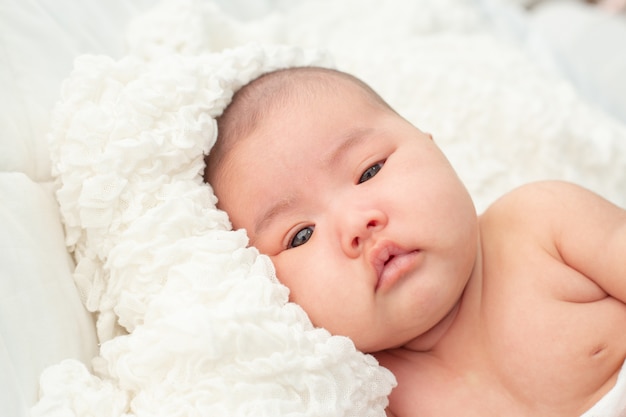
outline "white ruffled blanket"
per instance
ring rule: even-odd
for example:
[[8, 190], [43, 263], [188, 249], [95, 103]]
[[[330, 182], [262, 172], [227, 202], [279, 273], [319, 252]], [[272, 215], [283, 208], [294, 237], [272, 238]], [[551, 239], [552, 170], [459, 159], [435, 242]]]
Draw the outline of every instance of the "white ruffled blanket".
[[[101, 350], [90, 371], [77, 361], [67, 361], [48, 369], [41, 377], [41, 401], [33, 408], [33, 416], [206, 416], [211, 415], [254, 416], [382, 416], [395, 379], [370, 356], [356, 351], [350, 340], [313, 328], [302, 309], [288, 301], [288, 291], [276, 279], [269, 259], [248, 247], [244, 231], [231, 231], [226, 214], [217, 210], [211, 188], [202, 182], [203, 158], [216, 139], [216, 119], [240, 85], [273, 68], [309, 64], [332, 65], [324, 50], [330, 51], [338, 67], [364, 78], [409, 119], [435, 135], [475, 197], [479, 209], [510, 187], [538, 178], [563, 178], [583, 184], [624, 205], [626, 198], [626, 128], [585, 104], [565, 82], [537, 68], [518, 47], [495, 39], [479, 11], [463, 0], [386, 2], [357, 0], [287, 3], [273, 15], [247, 22], [235, 20], [207, 2], [170, 0], [135, 22], [129, 31], [129, 52], [123, 59], [87, 56], [78, 59], [55, 111], [50, 141], [59, 201], [69, 247], [77, 261], [75, 280], [86, 306], [96, 314]], [[281, 43], [305, 48], [266, 46]]]

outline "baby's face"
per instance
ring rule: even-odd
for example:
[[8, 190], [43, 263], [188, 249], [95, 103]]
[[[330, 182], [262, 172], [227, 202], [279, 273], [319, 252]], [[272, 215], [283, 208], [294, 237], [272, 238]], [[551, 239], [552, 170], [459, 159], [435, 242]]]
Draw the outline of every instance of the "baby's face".
[[477, 240], [477, 220], [471, 199], [446, 159], [429, 137], [397, 115], [363, 99], [362, 93], [351, 85], [341, 85], [334, 94], [321, 95], [274, 110], [249, 136], [240, 140], [223, 165], [223, 171], [213, 183], [221, 208], [228, 212], [234, 227], [246, 229], [252, 245], [271, 257], [280, 281], [290, 289], [290, 299], [303, 307], [315, 325], [327, 328], [331, 333], [350, 336], [361, 351], [373, 352], [401, 345], [432, 328], [457, 304], [474, 264]]

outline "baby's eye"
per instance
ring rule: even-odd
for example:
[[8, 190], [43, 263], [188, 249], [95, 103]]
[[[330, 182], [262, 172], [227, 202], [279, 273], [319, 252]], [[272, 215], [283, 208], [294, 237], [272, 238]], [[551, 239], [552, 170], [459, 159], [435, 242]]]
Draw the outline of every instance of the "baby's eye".
[[370, 179], [376, 175], [380, 171], [384, 164], [384, 162], [378, 162], [364, 171], [360, 178], [358, 182], [359, 184], [369, 180]]
[[308, 242], [311, 237], [313, 233], [314, 227], [309, 226], [299, 230], [292, 239], [289, 244], [289, 248], [295, 248], [304, 244]]

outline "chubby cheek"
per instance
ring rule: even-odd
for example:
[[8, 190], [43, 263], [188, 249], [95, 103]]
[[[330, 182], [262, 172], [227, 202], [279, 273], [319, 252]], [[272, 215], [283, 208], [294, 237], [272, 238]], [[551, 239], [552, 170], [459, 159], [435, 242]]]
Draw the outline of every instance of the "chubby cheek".
[[281, 283], [289, 288], [290, 292], [290, 301], [300, 304], [306, 310], [309, 305], [319, 291], [320, 279], [321, 273], [312, 261], [316, 257], [312, 256], [304, 256], [302, 249], [292, 249], [271, 257], [276, 269], [277, 277]]
[[272, 258], [279, 281], [290, 289], [290, 301], [300, 305], [305, 311], [315, 326], [325, 328], [334, 334], [352, 336], [355, 316], [359, 316], [354, 309], [358, 309], [358, 289], [349, 285], [349, 277], [356, 275], [342, 268], [337, 261], [327, 254], [316, 253], [312, 250], [306, 251], [302, 249], [286, 251]]

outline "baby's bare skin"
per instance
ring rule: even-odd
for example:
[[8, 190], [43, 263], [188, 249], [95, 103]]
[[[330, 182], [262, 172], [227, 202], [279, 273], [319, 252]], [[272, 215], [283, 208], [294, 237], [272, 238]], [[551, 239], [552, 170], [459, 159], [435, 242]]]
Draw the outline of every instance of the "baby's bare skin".
[[[396, 416], [580, 416], [612, 388], [626, 356], [626, 305], [609, 294], [587, 276], [566, 265], [555, 242], [555, 233], [565, 233], [564, 238], [571, 238], [570, 244], [584, 250], [594, 236], [579, 236], [580, 245], [566, 232], [555, 229], [554, 224], [566, 223], [596, 206], [599, 214], [606, 210], [617, 215], [619, 211], [590, 193], [567, 184], [546, 183], [526, 186], [502, 198], [480, 218], [481, 250], [478, 264], [443, 342], [421, 340], [414, 343], [436, 343], [436, 349], [416, 352], [409, 346], [376, 354], [377, 358], [397, 376], [399, 385], [391, 394], [391, 409]], [[601, 253], [606, 242], [596, 242]]]
[[400, 417], [517, 416], [534, 417], [581, 416], [613, 387], [626, 355], [626, 211], [577, 186], [561, 182], [544, 182], [525, 186], [505, 195], [478, 218], [469, 194], [431, 136], [414, 127], [361, 86], [338, 76], [305, 71], [283, 86], [281, 78], [271, 78], [251, 100], [233, 110], [220, 125], [228, 136], [207, 162], [207, 176], [235, 228], [246, 228], [252, 244], [273, 260], [279, 280], [290, 289], [290, 299], [303, 307], [315, 325], [351, 338], [359, 350], [372, 353], [395, 374], [399, 384], [391, 394], [388, 414]]

